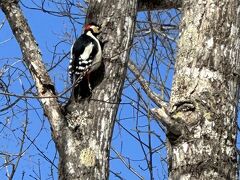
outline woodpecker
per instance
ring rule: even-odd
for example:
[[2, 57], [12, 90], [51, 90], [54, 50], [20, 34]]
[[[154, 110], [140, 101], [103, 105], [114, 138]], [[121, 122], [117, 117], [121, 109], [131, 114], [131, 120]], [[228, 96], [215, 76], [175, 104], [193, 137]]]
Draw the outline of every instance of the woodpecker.
[[101, 43], [97, 37], [98, 34], [100, 34], [101, 30], [100, 26], [94, 23], [89, 23], [84, 26], [84, 32], [74, 43], [71, 48], [71, 57], [69, 67], [69, 74], [73, 88], [74, 97], [76, 98], [79, 96], [80, 90], [79, 88], [84, 88], [80, 86], [82, 80], [83, 81], [86, 80], [90, 94], [91, 94], [92, 88], [89, 80], [91, 72], [95, 71], [96, 70], [100, 67], [102, 59], [102, 47]]

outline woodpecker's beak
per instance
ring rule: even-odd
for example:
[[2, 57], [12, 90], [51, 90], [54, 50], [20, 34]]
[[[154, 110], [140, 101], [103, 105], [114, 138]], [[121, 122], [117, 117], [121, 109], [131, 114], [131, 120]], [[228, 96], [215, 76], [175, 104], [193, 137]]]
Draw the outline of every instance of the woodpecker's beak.
[[101, 26], [99, 26], [98, 29], [98, 33], [101, 33], [102, 31]]
[[101, 33], [101, 27], [97, 26], [93, 26], [92, 28], [93, 32], [97, 34]]

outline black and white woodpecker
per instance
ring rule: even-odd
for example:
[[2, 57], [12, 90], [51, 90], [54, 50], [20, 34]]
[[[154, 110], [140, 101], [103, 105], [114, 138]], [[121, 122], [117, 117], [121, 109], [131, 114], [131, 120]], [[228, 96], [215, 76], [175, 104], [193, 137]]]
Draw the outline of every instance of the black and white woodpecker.
[[101, 43], [97, 37], [97, 36], [101, 31], [101, 27], [98, 25], [94, 23], [89, 23], [84, 26], [84, 32], [74, 43], [71, 48], [71, 57], [69, 67], [69, 73], [71, 81], [73, 85], [73, 90], [74, 96], [75, 98], [79, 97], [80, 88], [83, 88], [78, 84], [81, 84], [81, 81], [87, 81], [88, 88], [90, 93], [91, 93], [92, 89], [89, 79], [91, 73], [99, 68], [101, 64], [102, 58], [102, 48]]

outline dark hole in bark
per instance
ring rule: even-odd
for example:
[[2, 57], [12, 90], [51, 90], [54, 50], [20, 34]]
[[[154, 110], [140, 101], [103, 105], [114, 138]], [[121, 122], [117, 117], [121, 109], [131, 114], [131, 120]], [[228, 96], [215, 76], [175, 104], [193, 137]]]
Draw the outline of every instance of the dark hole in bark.
[[171, 132], [168, 132], [167, 134], [167, 138], [168, 138], [171, 144], [176, 144], [177, 139], [178, 140], [181, 135], [177, 135]]

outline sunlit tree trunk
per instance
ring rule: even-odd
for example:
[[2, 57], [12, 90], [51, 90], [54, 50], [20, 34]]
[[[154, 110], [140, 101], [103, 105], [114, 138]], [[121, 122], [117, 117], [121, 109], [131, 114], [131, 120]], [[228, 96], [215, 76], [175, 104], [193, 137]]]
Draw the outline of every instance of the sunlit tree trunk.
[[181, 133], [175, 133], [173, 132], [168, 134], [169, 140], [168, 152], [169, 160], [169, 178], [174, 180], [183, 179], [217, 179], [236, 179], [237, 166], [236, 151], [236, 123], [237, 107], [239, 88], [239, 75], [240, 71], [239, 48], [240, 43], [239, 38], [239, 23], [240, 19], [239, 12], [240, 8], [238, 0], [212, 1], [198, 1], [190, 0], [184, 2], [182, 8], [181, 36], [178, 44], [179, 50], [175, 67], [175, 73], [170, 104], [170, 114], [172, 119], [182, 125]]

